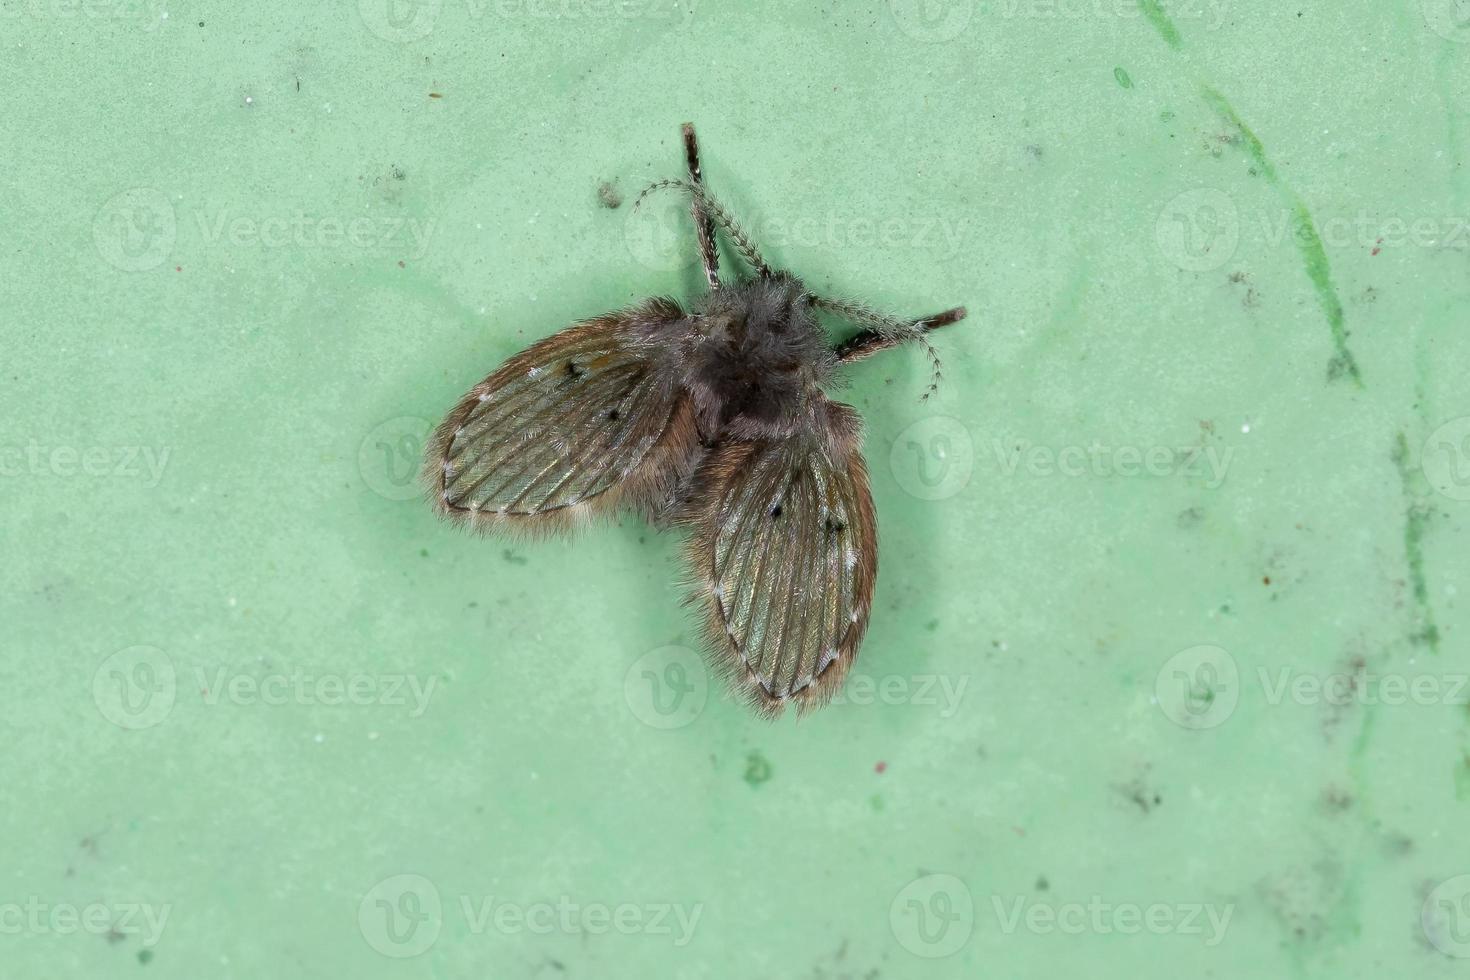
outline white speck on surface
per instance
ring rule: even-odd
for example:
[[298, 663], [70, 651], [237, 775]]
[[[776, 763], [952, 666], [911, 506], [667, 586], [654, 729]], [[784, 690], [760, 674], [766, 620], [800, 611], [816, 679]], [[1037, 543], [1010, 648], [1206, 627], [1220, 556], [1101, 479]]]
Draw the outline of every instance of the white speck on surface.
[[324, 734], [318, 733], [313, 736], [313, 741], [318, 744], [324, 743]]

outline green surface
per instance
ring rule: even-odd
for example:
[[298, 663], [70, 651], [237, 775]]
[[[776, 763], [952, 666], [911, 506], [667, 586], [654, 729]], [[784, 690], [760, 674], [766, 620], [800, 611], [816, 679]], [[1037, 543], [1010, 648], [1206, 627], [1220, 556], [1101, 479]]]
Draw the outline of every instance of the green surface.
[[[3, 382], [0, 609], [6, 750], [0, 758], [0, 976], [7, 978], [910, 977], [1458, 977], [1470, 970], [1470, 724], [1465, 596], [1470, 595], [1470, 171], [1470, 30], [1452, 0], [1285, 4], [1256, 0], [761, 3], [443, 0], [415, 5], [0, 0]], [[570, 322], [651, 294], [695, 291], [691, 231], [674, 197], [604, 206], [680, 169], [678, 123], [699, 123], [711, 186], [810, 285], [916, 315], [966, 302], [972, 318], [938, 337], [946, 380], [925, 404], [926, 360], [912, 349], [859, 364], [842, 396], [863, 410], [883, 547], [873, 626], [843, 702], [799, 722], [760, 723], [704, 677], [677, 591], [677, 542], [628, 519], [564, 543], [478, 540], [436, 523], [410, 482], [424, 428], [505, 356]]]

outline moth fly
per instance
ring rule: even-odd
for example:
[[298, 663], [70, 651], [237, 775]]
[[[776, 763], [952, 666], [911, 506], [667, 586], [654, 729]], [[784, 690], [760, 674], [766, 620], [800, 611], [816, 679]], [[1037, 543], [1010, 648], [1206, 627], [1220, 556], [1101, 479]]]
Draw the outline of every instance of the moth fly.
[[[887, 316], [859, 303], [811, 294], [796, 275], [769, 267], [748, 235], [705, 187], [693, 125], [683, 125], [687, 178], [655, 182], [638, 197], [670, 187], [689, 194], [697, 246], [709, 289], [687, 308], [671, 298], [656, 298], [570, 326], [512, 357], [468, 392], [437, 428], [427, 447], [424, 477], [435, 510], [478, 531], [540, 533], [567, 530], [579, 520], [633, 508], [660, 529], [677, 526], [685, 532], [691, 604], [700, 607], [710, 663], [764, 716], [778, 717], [790, 702], [804, 712], [826, 703], [841, 686], [867, 630], [877, 569], [877, 531], [856, 410], [825, 395], [840, 366], [912, 340], [925, 349], [932, 363], [931, 393], [939, 379], [939, 361], [925, 334], [966, 317], [962, 306], [912, 322]], [[727, 282], [720, 279], [716, 228], [750, 269]], [[832, 347], [817, 321], [819, 309], [852, 322], [859, 331]]]

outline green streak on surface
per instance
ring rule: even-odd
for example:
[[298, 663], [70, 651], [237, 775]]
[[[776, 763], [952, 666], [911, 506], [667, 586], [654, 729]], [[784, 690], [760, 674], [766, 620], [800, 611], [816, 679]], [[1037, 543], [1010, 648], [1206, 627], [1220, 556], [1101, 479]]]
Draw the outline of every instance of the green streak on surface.
[[1430, 507], [1415, 500], [1412, 490], [1408, 443], [1404, 432], [1398, 432], [1392, 457], [1399, 470], [1405, 495], [1410, 501], [1406, 516], [1404, 535], [1405, 554], [1410, 574], [1410, 582], [1417, 612], [1416, 631], [1409, 637], [1413, 644], [1428, 647], [1431, 653], [1439, 654], [1439, 635], [1430, 601], [1424, 566], [1422, 541], [1431, 512]]
[[1241, 135], [1246, 148], [1261, 174], [1284, 195], [1293, 210], [1297, 245], [1329, 325], [1335, 350], [1328, 367], [1328, 381], [1348, 376], [1359, 388], [1363, 387], [1362, 375], [1355, 358], [1348, 347], [1344, 308], [1332, 279], [1330, 263], [1314, 221], [1304, 201], [1288, 187], [1282, 184], [1261, 142], [1219, 91], [1206, 84], [1203, 88], [1204, 97]]
[[1349, 754], [1349, 771], [1351, 775], [1354, 796], [1361, 814], [1371, 821], [1372, 813], [1368, 797], [1369, 780], [1364, 768], [1372, 733], [1377, 716], [1373, 704], [1364, 704], [1363, 709], [1364, 713], [1362, 722]]
[[1296, 227], [1296, 240], [1309, 276], [1317, 292], [1320, 304], [1328, 320], [1336, 351], [1335, 355], [1329, 366], [1329, 381], [1345, 375], [1362, 387], [1361, 374], [1355, 359], [1347, 345], [1347, 334], [1343, 307], [1332, 280], [1330, 264], [1323, 245], [1312, 218], [1304, 202], [1292, 195]]
[[1274, 184], [1279, 184], [1277, 175], [1267, 156], [1263, 145], [1259, 139], [1240, 117], [1222, 94], [1211, 86], [1205, 85], [1203, 91], [1206, 100], [1233, 126], [1241, 133], [1248, 151], [1262, 173]]
[[1141, 11], [1164, 40], [1172, 49], [1179, 50], [1182, 45], [1182, 39], [1177, 28], [1164, 10], [1159, 0], [1138, 0], [1138, 4]]
[[1131, 78], [1125, 69], [1120, 66], [1115, 68], [1114, 76], [1119, 85], [1125, 89], [1131, 89], [1133, 85]]

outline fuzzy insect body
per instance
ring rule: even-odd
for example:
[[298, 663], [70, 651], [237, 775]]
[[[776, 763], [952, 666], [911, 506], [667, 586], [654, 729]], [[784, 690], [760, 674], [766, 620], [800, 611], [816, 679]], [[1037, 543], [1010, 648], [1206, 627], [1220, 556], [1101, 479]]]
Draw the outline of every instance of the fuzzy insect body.
[[[742, 229], [704, 188], [692, 125], [683, 129], [690, 179], [655, 183], [689, 192], [699, 247], [710, 290], [688, 309], [665, 297], [576, 324], [518, 353], [467, 393], [436, 430], [426, 452], [425, 481], [437, 511], [476, 530], [536, 533], [569, 529], [582, 519], [632, 508], [658, 526], [684, 529], [692, 603], [700, 608], [712, 665], [763, 715], [778, 716], [792, 702], [805, 711], [829, 701], [855, 660], [869, 617], [877, 568], [877, 530], [861, 444], [861, 421], [855, 409], [827, 398], [824, 389], [840, 365], [907, 341], [919, 341], [937, 362], [924, 334], [965, 316], [962, 307], [919, 321], [895, 320], [852, 302], [815, 297], [796, 276], [769, 267]], [[752, 277], [720, 282], [714, 224], [755, 272]], [[816, 319], [818, 308], [851, 319], [864, 329], [834, 349]]]

